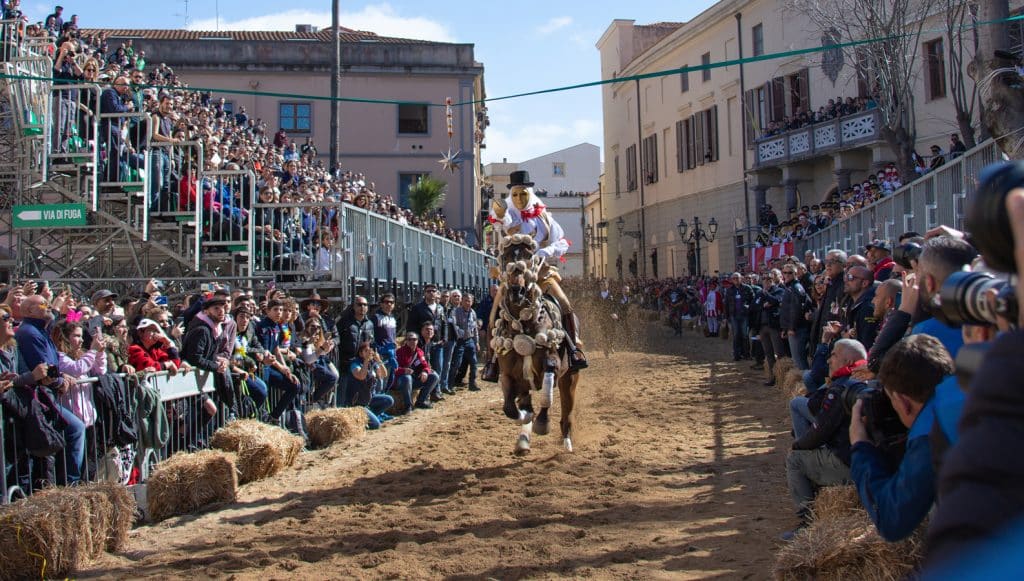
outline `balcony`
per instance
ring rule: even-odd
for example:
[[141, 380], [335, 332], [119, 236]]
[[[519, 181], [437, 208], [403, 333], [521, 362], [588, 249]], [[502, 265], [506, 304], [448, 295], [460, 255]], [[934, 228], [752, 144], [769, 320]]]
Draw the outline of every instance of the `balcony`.
[[875, 142], [881, 140], [881, 125], [880, 114], [877, 108], [763, 138], [755, 141], [755, 169], [766, 169], [835, 152], [857, 146]]

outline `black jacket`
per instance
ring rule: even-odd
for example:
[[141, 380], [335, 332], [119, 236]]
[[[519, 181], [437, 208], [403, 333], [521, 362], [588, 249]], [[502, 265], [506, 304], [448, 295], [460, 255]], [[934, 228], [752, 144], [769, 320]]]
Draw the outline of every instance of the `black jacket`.
[[[753, 290], [749, 285], [741, 284], [738, 286], [732, 286], [725, 289], [724, 298], [724, 308], [726, 316], [730, 318], [747, 316], [749, 311], [750, 306], [754, 299], [754, 294]], [[741, 303], [738, 312], [736, 296], [739, 295]]]
[[218, 367], [216, 359], [217, 355], [217, 343], [214, 337], [212, 329], [203, 321], [194, 317], [187, 327], [186, 333], [182, 341], [181, 358], [193, 366], [206, 371], [216, 371]]
[[912, 315], [896, 309], [888, 318], [880, 329], [869, 351], [868, 366], [872, 372], [877, 373], [886, 353], [905, 336], [911, 325]]
[[812, 346], [816, 345], [820, 342], [822, 330], [825, 323], [829, 321], [842, 320], [843, 311], [842, 307], [845, 295], [843, 276], [839, 276], [835, 280], [831, 280], [826, 290], [825, 295], [820, 305], [813, 318], [810, 333], [810, 343]]
[[375, 335], [373, 323], [368, 316], [361, 321], [356, 320], [351, 308], [337, 320], [337, 327], [339, 336], [338, 355], [340, 363], [338, 371], [347, 372], [347, 364], [356, 357], [359, 345], [363, 342], [373, 343]]
[[1003, 333], [993, 343], [972, 380], [959, 424], [959, 438], [947, 455], [939, 476], [937, 509], [931, 518], [926, 544], [926, 557], [929, 566], [958, 554], [974, 543], [992, 538], [1024, 515], [1024, 465], [1017, 455], [1024, 446], [1024, 356], [1024, 330]]
[[879, 330], [880, 321], [874, 318], [872, 301], [875, 295], [876, 286], [871, 286], [863, 293], [860, 298], [850, 304], [846, 312], [845, 325], [854, 331], [853, 337], [863, 344], [866, 350], [870, 350], [874, 343]]
[[785, 289], [782, 285], [776, 284], [761, 292], [760, 295], [760, 315], [757, 324], [761, 327], [766, 326], [776, 331], [781, 331], [781, 306], [785, 297]]
[[843, 394], [848, 389], [858, 389], [864, 387], [865, 383], [850, 376], [846, 376], [833, 380], [825, 389], [819, 410], [815, 416], [815, 420], [810, 429], [799, 439], [793, 442], [792, 449], [797, 450], [812, 450], [824, 445], [847, 465], [850, 465], [850, 452], [849, 431], [850, 417], [843, 403]]
[[419, 334], [422, 325], [427, 322], [431, 322], [435, 328], [435, 341], [442, 342], [448, 340], [447, 329], [448, 325], [445, 322], [445, 308], [438, 306], [436, 309], [436, 314], [432, 312], [429, 306], [423, 300], [412, 307], [407, 320], [406, 331], [410, 331]]
[[794, 279], [785, 285], [779, 313], [779, 328], [785, 331], [803, 329], [810, 325], [805, 316], [805, 307], [809, 304], [810, 300], [802, 284]]

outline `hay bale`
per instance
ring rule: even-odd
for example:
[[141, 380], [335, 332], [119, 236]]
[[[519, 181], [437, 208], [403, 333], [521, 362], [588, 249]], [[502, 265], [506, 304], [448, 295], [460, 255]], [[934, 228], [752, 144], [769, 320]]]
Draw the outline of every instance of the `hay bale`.
[[159, 464], [147, 482], [147, 490], [149, 513], [154, 522], [176, 515], [187, 514], [209, 505], [220, 502], [232, 502], [237, 498], [238, 478], [235, 456], [218, 450], [205, 450], [194, 453], [180, 452]]
[[405, 413], [408, 409], [404, 401], [403, 395], [400, 391], [394, 390], [387, 393], [395, 400], [393, 406], [386, 412], [392, 415], [399, 415]]
[[794, 368], [794, 362], [792, 358], [786, 357], [780, 357], [776, 362], [773, 371], [776, 384], [781, 387], [783, 384], [787, 373]]
[[803, 379], [803, 371], [794, 368], [789, 370], [783, 378], [779, 386], [783, 394], [788, 398], [805, 395], [806, 389]]
[[4, 563], [0, 571], [0, 580], [34, 577], [63, 577], [71, 575], [103, 553], [120, 534], [122, 545], [127, 532], [119, 533], [118, 527], [123, 526], [124, 514], [129, 528], [134, 518], [134, 503], [124, 486], [113, 484], [91, 484], [77, 487], [50, 489], [38, 492], [30, 498], [0, 509], [0, 562]]
[[858, 513], [862, 507], [857, 489], [854, 485], [825, 486], [819, 490], [812, 506], [812, 512], [815, 520], [827, 520]]
[[821, 580], [839, 580], [854, 579], [872, 581], [904, 579], [917, 568], [921, 560], [921, 551], [925, 525], [921, 526], [908, 540], [890, 544], [880, 537], [866, 513], [861, 510], [827, 519], [816, 519], [809, 526], [798, 533], [794, 540], [781, 548], [777, 556], [773, 571], [774, 578], [781, 581], [812, 579]]
[[215, 432], [211, 441], [213, 447], [238, 454], [237, 465], [240, 474], [238, 483], [242, 484], [263, 479], [277, 474], [286, 467], [293, 465], [305, 443], [302, 437], [293, 435], [285, 430], [254, 420], [248, 419], [231, 422]]
[[83, 491], [95, 491], [102, 494], [111, 501], [112, 512], [111, 521], [106, 544], [106, 550], [110, 552], [116, 552], [123, 549], [127, 540], [128, 534], [135, 522], [138, 508], [134, 495], [127, 487], [118, 483], [92, 483], [78, 488]]
[[361, 407], [327, 409], [310, 412], [307, 416], [307, 430], [312, 444], [317, 447], [324, 447], [333, 445], [337, 443], [361, 437], [365, 434], [367, 422], [366, 411]]

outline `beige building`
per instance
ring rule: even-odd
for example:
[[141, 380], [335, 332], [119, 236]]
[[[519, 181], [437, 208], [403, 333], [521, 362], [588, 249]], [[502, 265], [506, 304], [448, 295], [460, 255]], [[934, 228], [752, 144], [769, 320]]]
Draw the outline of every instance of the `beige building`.
[[[682, 218], [691, 225], [695, 216], [705, 225], [713, 216], [720, 227], [712, 244], [702, 240], [700, 262], [703, 273], [727, 272], [746, 264], [750, 239], [748, 225], [756, 222], [759, 206], [769, 202], [783, 220], [789, 207], [819, 203], [837, 188], [861, 180], [895, 157], [881, 138], [878, 112], [866, 112], [763, 139], [760, 129], [806, 108], [816, 110], [834, 98], [857, 97], [867, 91], [857, 80], [856, 64], [833, 53], [814, 53], [607, 84], [603, 86], [605, 173], [602, 199], [608, 235], [607, 272], [614, 276], [619, 259], [627, 277], [631, 260], [637, 262], [639, 276], [677, 276], [694, 273], [696, 244], [681, 240], [676, 226]], [[688, 22], [639, 25], [630, 20], [614, 20], [597, 43], [603, 79], [621, 78], [820, 46], [828, 37], [802, 13], [789, 9], [786, 0], [722, 0]], [[948, 69], [950, 40], [934, 30], [943, 30], [942, 15], [936, 14], [925, 23], [917, 65], [915, 108], [918, 152], [925, 154], [933, 143], [948, 151], [951, 133], [958, 132], [949, 90], [942, 84]], [[621, 231], [614, 225], [621, 219], [625, 226]]]
[[[341, 98], [394, 101], [390, 103], [343, 102], [340, 108], [340, 162], [343, 168], [365, 173], [379, 193], [391, 194], [401, 201], [411, 183], [426, 173], [449, 182], [444, 210], [450, 224], [476, 237], [481, 201], [477, 189], [480, 153], [487, 123], [486, 110], [479, 105], [456, 106], [453, 110], [453, 135], [450, 141], [446, 127], [445, 99], [467, 103], [484, 97], [483, 65], [474, 59], [474, 45], [382, 37], [372, 33], [343, 29], [341, 36], [342, 63], [340, 91]], [[223, 98], [234, 113], [244, 108], [248, 116], [265, 120], [272, 132], [282, 128], [301, 145], [308, 136], [317, 147], [319, 156], [327, 163], [330, 146], [330, 73], [333, 60], [333, 30], [318, 30], [300, 24], [295, 32], [264, 31], [108, 30], [111, 48], [130, 38], [137, 50], [145, 50], [150, 67], [164, 62], [192, 87], [212, 89], [214, 98]], [[463, 162], [454, 174], [444, 171], [439, 161], [450, 146]]]

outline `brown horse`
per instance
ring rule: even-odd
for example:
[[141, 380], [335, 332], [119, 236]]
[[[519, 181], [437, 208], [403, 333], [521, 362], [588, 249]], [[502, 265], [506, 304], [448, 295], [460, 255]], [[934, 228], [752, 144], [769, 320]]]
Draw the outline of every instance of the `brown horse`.
[[520, 423], [522, 427], [515, 448], [516, 453], [523, 454], [529, 451], [531, 434], [546, 435], [549, 430], [549, 411], [553, 396], [553, 388], [557, 383], [561, 405], [560, 427], [566, 451], [572, 451], [571, 420], [579, 372], [570, 372], [563, 342], [569, 340], [561, 324], [561, 311], [556, 301], [543, 295], [540, 281], [544, 276], [543, 258], [533, 256], [537, 246], [530, 236], [515, 235], [503, 240], [501, 258], [505, 270], [496, 303], [496, 314], [494, 318], [492, 346], [498, 355], [499, 381], [504, 397], [503, 410], [506, 416]]

